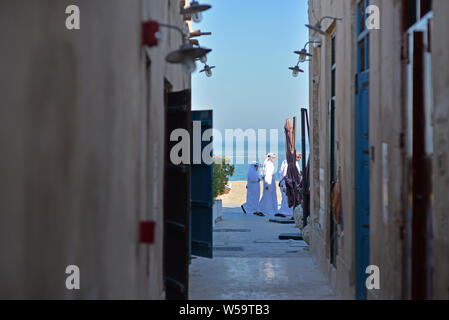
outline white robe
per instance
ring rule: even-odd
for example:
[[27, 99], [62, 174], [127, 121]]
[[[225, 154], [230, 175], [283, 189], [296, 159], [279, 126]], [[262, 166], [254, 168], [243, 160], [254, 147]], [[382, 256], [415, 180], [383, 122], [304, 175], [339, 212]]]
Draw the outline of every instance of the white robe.
[[251, 213], [259, 212], [260, 187], [260, 183], [258, 175], [256, 170], [254, 164], [252, 164], [249, 169], [247, 176], [247, 201], [243, 206], [245, 210], [248, 214], [253, 214]]
[[[280, 168], [278, 172], [278, 176], [281, 181], [280, 184], [282, 199], [281, 206], [277, 212], [285, 215], [292, 216], [293, 214], [293, 207], [289, 209], [288, 202], [288, 198], [284, 190], [285, 190], [286, 186], [285, 185], [285, 181], [282, 179], [287, 175], [288, 163], [285, 159], [282, 163]], [[298, 164], [296, 161], [296, 165], [297, 167], [299, 173], [300, 169]]]
[[[259, 206], [259, 211], [266, 215], [276, 215], [278, 206], [276, 188], [276, 183], [274, 175], [275, 174], [275, 170], [273, 162], [272, 162], [267, 159], [264, 163], [263, 170], [263, 195], [260, 201]], [[266, 189], [268, 186], [268, 190]]]

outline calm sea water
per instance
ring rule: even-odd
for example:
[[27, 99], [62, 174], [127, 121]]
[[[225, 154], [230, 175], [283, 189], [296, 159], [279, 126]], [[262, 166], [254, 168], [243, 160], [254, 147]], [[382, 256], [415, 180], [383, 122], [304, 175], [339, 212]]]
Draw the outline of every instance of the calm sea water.
[[[238, 154], [240, 155], [239, 159], [245, 163], [241, 164], [237, 164], [237, 159], [235, 156], [232, 163], [235, 167], [233, 176], [230, 179], [230, 181], [246, 181], [250, 163], [256, 159], [248, 159], [248, 154], [247, 145], [245, 150], [241, 150], [241, 152], [237, 152], [235, 144], [234, 147], [234, 155]], [[277, 150], [278, 151], [267, 148], [268, 152], [273, 152], [277, 154], [277, 161], [275, 161], [275, 165], [276, 173], [282, 162], [286, 158], [285, 151], [285, 142], [279, 142]], [[257, 155], [257, 161], [262, 165], [266, 157], [266, 154], [262, 155]], [[299, 143], [297, 143], [298, 152], [301, 152], [301, 147]], [[310, 152], [307, 144], [306, 149], [307, 154]], [[259, 175], [261, 170], [261, 166], [259, 169]], [[276, 177], [277, 180], [277, 174]]]

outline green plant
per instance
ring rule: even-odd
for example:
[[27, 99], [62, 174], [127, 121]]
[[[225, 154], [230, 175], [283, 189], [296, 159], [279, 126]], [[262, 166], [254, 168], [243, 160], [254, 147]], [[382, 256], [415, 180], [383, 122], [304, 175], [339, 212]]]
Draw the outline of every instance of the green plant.
[[213, 193], [214, 199], [219, 196], [224, 194], [225, 188], [229, 180], [229, 177], [233, 176], [234, 170], [234, 165], [229, 164], [229, 160], [225, 157], [221, 156], [214, 156], [213, 173]]

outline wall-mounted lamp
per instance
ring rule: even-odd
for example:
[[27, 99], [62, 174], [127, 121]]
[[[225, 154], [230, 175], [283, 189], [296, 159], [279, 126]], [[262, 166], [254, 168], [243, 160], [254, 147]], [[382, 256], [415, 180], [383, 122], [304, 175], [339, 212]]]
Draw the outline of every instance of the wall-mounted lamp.
[[202, 56], [197, 59], [202, 63], [206, 64], [207, 60], [207, 56], [205, 55]]
[[292, 75], [293, 77], [297, 77], [299, 74], [300, 73], [304, 73], [304, 71], [303, 70], [299, 68], [299, 61], [298, 64], [294, 67], [289, 67], [290, 70], [292, 70]]
[[306, 49], [309, 44], [313, 43], [313, 44], [317, 43], [321, 43], [321, 41], [316, 41], [312, 40], [314, 41], [309, 41], [305, 44], [303, 49], [299, 51], [294, 51], [294, 53], [299, 55], [299, 62], [304, 63], [302, 62], [310, 61], [310, 58], [309, 60], [305, 60], [307, 59], [308, 56], [309, 58], [313, 56], [313, 55], [307, 52], [307, 49]]
[[204, 69], [201, 70], [200, 73], [202, 72], [206, 72], [205, 73], [207, 77], [211, 77], [212, 76], [212, 72], [211, 70], [216, 67], [214, 66], [209, 66], [206, 64], [205, 63]]
[[166, 61], [170, 63], [177, 64], [182, 64], [185, 72], [190, 74], [196, 70], [196, 65], [195, 60], [204, 56], [213, 50], [205, 48], [199, 47], [195, 47], [189, 43], [183, 43], [178, 50], [173, 51], [166, 56]]
[[189, 43], [193, 45], [199, 46], [199, 41], [195, 39], [189, 39]]
[[294, 51], [294, 53], [299, 55], [299, 62], [303, 63], [304, 62], [309, 61], [311, 60], [307, 60], [306, 61], [307, 57], [312, 57], [312, 54], [308, 53], [306, 49], [303, 49], [299, 51]]
[[313, 47], [316, 48], [320, 47], [322, 45], [322, 41], [319, 39], [313, 39], [312, 38], [311, 43], [313, 43]]
[[321, 34], [322, 35], [326, 36], [328, 35], [324, 30], [323, 32], [321, 24], [323, 20], [328, 19], [333, 19], [334, 21], [338, 21], [343, 19], [339, 18], [328, 16], [326, 16], [322, 18], [314, 25], [306, 24], [305, 26], [311, 30], [315, 31]]
[[178, 31], [181, 34], [183, 42], [179, 49], [169, 53], [166, 57], [166, 61], [169, 63], [178, 64], [183, 64], [184, 71], [188, 73], [195, 71], [196, 67], [195, 60], [201, 58], [213, 50], [199, 46], [195, 47], [189, 40], [181, 28], [173, 25], [159, 23], [155, 21], [150, 21], [143, 22], [142, 27], [142, 40], [143, 44], [149, 46], [149, 47], [157, 45], [158, 39], [157, 34], [159, 31], [159, 27], [164, 27], [174, 29]]
[[189, 36], [187, 37], [191, 38], [198, 37], [205, 35], [210, 35], [213, 33], [209, 32], [201, 32], [201, 30], [194, 30], [196, 31], [189, 32]]
[[205, 4], [200, 4], [197, 0], [193, 0], [188, 8], [181, 8], [181, 10], [180, 14], [185, 16], [187, 20], [190, 20], [190, 17], [195, 23], [201, 22], [202, 18], [202, 12], [208, 10], [213, 6]]

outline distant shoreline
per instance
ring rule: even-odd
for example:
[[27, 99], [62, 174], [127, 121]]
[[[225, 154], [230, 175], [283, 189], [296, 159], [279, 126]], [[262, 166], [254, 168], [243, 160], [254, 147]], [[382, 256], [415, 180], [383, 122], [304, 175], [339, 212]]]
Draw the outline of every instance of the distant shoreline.
[[[230, 192], [225, 195], [219, 196], [218, 199], [222, 200], [223, 206], [228, 207], [238, 207], [246, 202], [246, 187], [247, 181], [230, 181], [230, 185], [232, 182], [232, 187]], [[280, 205], [282, 199], [281, 196], [281, 192], [277, 182], [276, 187], [278, 199], [278, 204]], [[260, 197], [262, 197], [263, 191], [263, 185], [262, 180], [260, 184], [261, 186], [261, 190]]]

